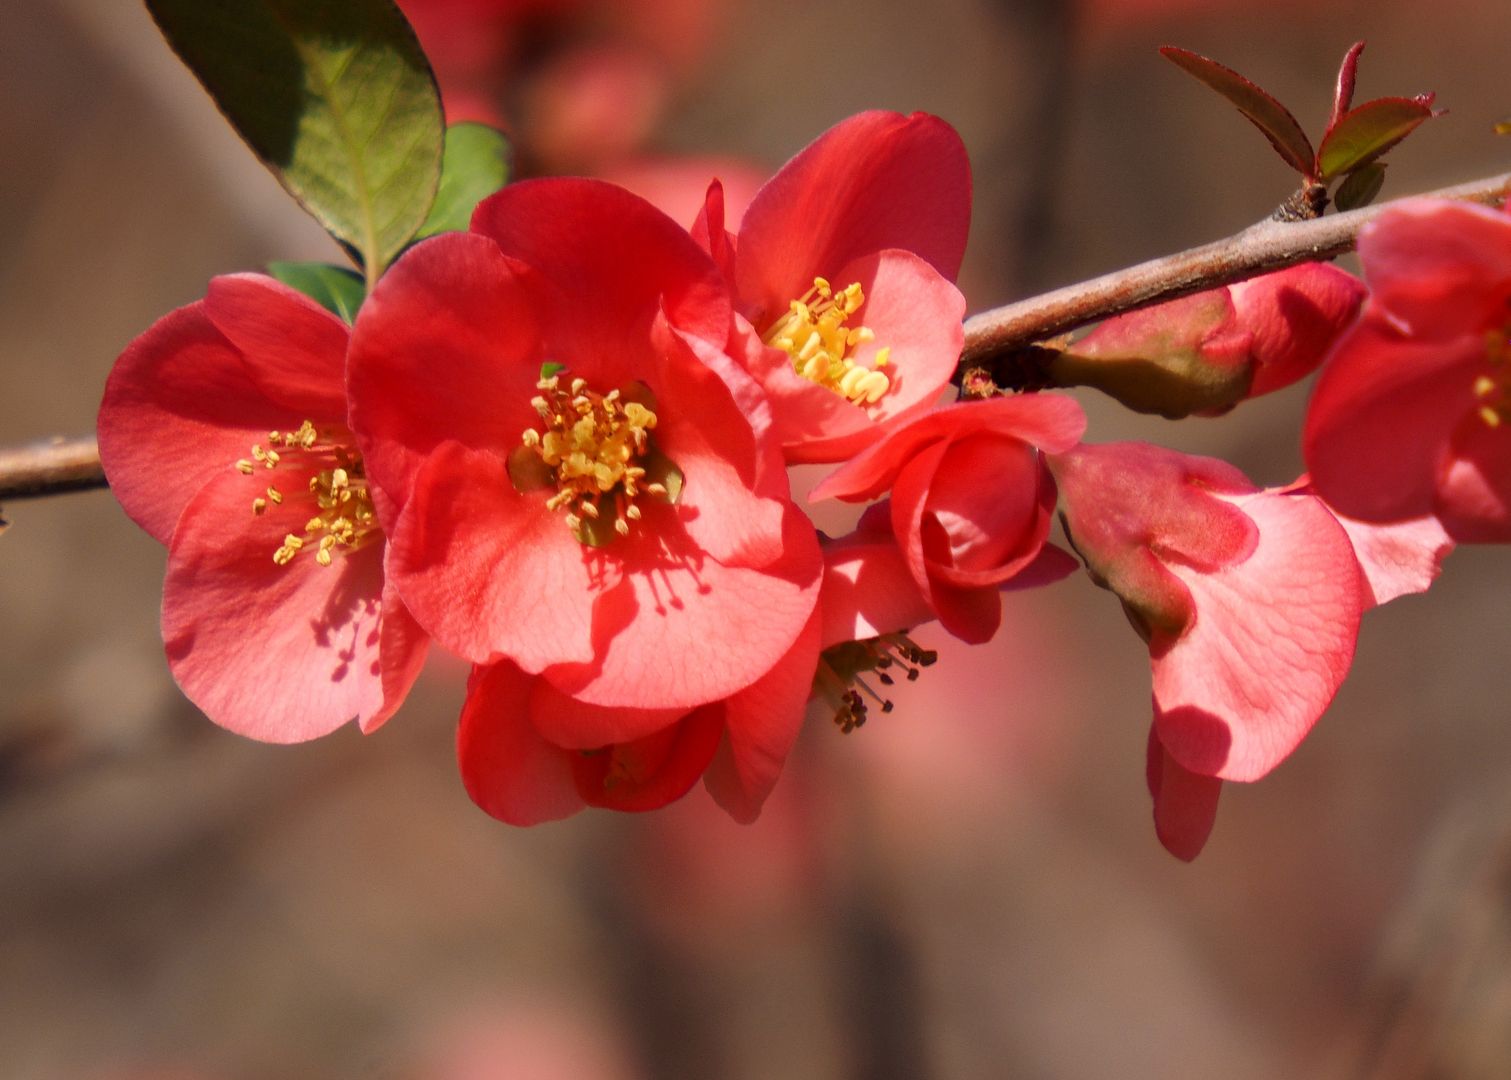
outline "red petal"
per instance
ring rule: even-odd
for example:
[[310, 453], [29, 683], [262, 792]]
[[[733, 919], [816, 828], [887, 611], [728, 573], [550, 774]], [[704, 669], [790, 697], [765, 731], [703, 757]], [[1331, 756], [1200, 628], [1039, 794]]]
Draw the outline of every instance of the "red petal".
[[569, 749], [593, 749], [639, 740], [664, 730], [688, 713], [685, 708], [651, 709], [594, 705], [564, 693], [542, 677], [534, 682], [530, 691], [527, 711], [531, 722], [542, 737], [555, 745]]
[[268, 431], [296, 429], [304, 417], [267, 399], [250, 376], [239, 353], [209, 320], [202, 300], [164, 316], [130, 344], [117, 361], [107, 381], [97, 423], [101, 460], [114, 494], [132, 519], [161, 543], [168, 544], [181, 511], [202, 485], [213, 477], [234, 472], [234, 462], [249, 456], [253, 443], [266, 443]]
[[1327, 264], [1308, 263], [1232, 285], [1229, 290], [1239, 323], [1253, 336], [1250, 348], [1255, 372], [1247, 396], [1254, 397], [1281, 389], [1310, 374], [1321, 362], [1336, 338], [1352, 323], [1365, 296], [1365, 287], [1357, 278]]
[[1360, 232], [1358, 252], [1374, 306], [1415, 336], [1438, 339], [1503, 326], [1507, 317], [1507, 298], [1511, 293], [1511, 216], [1500, 210], [1461, 202], [1421, 199], [1388, 209]]
[[390, 580], [385, 579], [382, 595], [382, 612], [379, 629], [379, 646], [383, 703], [381, 709], [359, 721], [364, 734], [373, 732], [398, 709], [421, 672], [428, 652], [429, 638], [410, 615]]
[[1333, 698], [1351, 663], [1365, 596], [1362, 575], [1347, 536], [1320, 500], [1268, 492], [1229, 498], [1258, 528], [1258, 543], [1249, 558], [1207, 572], [1172, 560], [1165, 565], [1190, 591], [1197, 615], [1184, 634], [1166, 646], [1157, 641], [1152, 651], [1154, 694], [1159, 737], [1169, 752], [1190, 770], [1231, 780], [1258, 780], [1294, 750]]
[[418, 245], [390, 268], [361, 309], [352, 336], [350, 368], [351, 423], [362, 448], [367, 475], [401, 506], [426, 455], [448, 439], [504, 456], [518, 445], [523, 430], [540, 422], [529, 400], [536, 395], [543, 355], [535, 313], [538, 289], [529, 270], [504, 256], [490, 240], [469, 234], [447, 233]]
[[1164, 749], [1156, 729], [1152, 725], [1148, 744], [1146, 778], [1153, 801], [1153, 812], [1157, 835], [1161, 843], [1172, 855], [1186, 862], [1192, 861], [1204, 848], [1213, 827], [1223, 780], [1192, 772], [1183, 766]]
[[1332, 507], [1349, 516], [1370, 521], [1406, 520], [1432, 514], [1451, 434], [1461, 421], [1475, 412], [1474, 379], [1485, 359], [1485, 344], [1481, 334], [1467, 335], [1443, 343], [1406, 339], [1381, 320], [1368, 315], [1340, 341], [1317, 381], [1304, 424], [1303, 451], [1314, 488]]
[[[170, 666], [184, 693], [215, 722], [235, 732], [264, 741], [290, 744], [326, 734], [348, 721], [370, 718], [385, 709], [380, 642], [383, 547], [376, 543], [320, 567], [309, 549], [283, 567], [271, 558], [287, 533], [301, 531], [313, 508], [312, 500], [291, 497], [257, 517], [250, 507], [264, 480], [232, 472], [207, 483], [185, 510], [171, 542], [162, 613], [162, 629]], [[301, 491], [309, 474], [278, 469], [280, 484], [291, 492]]]
[[241, 353], [247, 369], [266, 397], [319, 422], [346, 421], [345, 371], [349, 329], [341, 319], [301, 293], [262, 274], [238, 274], [212, 278], [204, 305], [209, 319]]
[[727, 738], [705, 773], [705, 784], [713, 797], [735, 820], [745, 824], [754, 821], [775, 783], [801, 728], [818, 661], [821, 614], [816, 610], [791, 648], [765, 676], [727, 700], [723, 708]]
[[1454, 537], [1462, 542], [1501, 543], [1511, 541], [1511, 434], [1501, 426], [1492, 429], [1476, 414], [1461, 421], [1449, 444], [1447, 461], [1439, 484], [1436, 514]]
[[[892, 535], [889, 520], [881, 532], [859, 531], [824, 545], [825, 573], [820, 601], [822, 612], [821, 647], [842, 643], [904, 630], [935, 619], [935, 611], [914, 580], [905, 558]], [[889, 503], [877, 504], [884, 511], [889, 511]]]
[[929, 443], [940, 439], [959, 438], [978, 432], [1010, 436], [1051, 453], [1065, 452], [1078, 443], [1087, 423], [1079, 404], [1067, 395], [1045, 393], [998, 398], [977, 402], [963, 402], [937, 409], [888, 434], [887, 438], [831, 474], [812, 490], [808, 500], [813, 503], [829, 497], [861, 502], [877, 497], [890, 487], [900, 469]]
[[472, 230], [495, 240], [505, 253], [538, 271], [550, 284], [538, 313], [541, 326], [548, 328], [549, 360], [560, 362], [591, 384], [609, 387], [643, 376], [651, 363], [648, 352], [650, 326], [660, 311], [677, 328], [721, 345], [727, 340], [731, 316], [730, 300], [718, 270], [685, 229], [642, 199], [608, 183], [584, 179], [553, 178], [514, 183], [480, 203], [473, 217]]
[[530, 672], [553, 664], [587, 662], [595, 655], [592, 628], [595, 603], [619, 581], [618, 560], [581, 544], [570, 532], [563, 515], [545, 509], [545, 492], [518, 493], [511, 484], [502, 460], [449, 442], [436, 450], [415, 477], [414, 488], [392, 537], [389, 572], [414, 617], [441, 645], [477, 664], [506, 656]]
[[606, 747], [596, 753], [575, 751], [570, 758], [579, 793], [590, 806], [633, 812], [657, 809], [684, 796], [703, 773], [716, 752], [724, 732], [723, 709], [712, 704], [695, 711], [665, 729], [632, 742]]
[[574, 779], [570, 753], [546, 742], [528, 722], [525, 705], [533, 679], [506, 661], [474, 670], [458, 728], [458, 755], [463, 782], [474, 802], [491, 816], [515, 825], [530, 825], [571, 816], [585, 805]]
[[761, 328], [811, 285], [815, 275], [832, 278], [851, 260], [889, 248], [911, 251], [952, 281], [957, 276], [969, 226], [971, 188], [968, 158], [958, 134], [945, 122], [930, 115], [873, 111], [855, 115], [829, 129], [784, 166], [756, 195], [744, 217], [739, 236], [737, 289], [744, 311]]
[[638, 530], [612, 549], [622, 560], [624, 580], [602, 595], [595, 612], [594, 662], [553, 667], [544, 673], [558, 688], [589, 703], [647, 709], [688, 708], [724, 698], [752, 684], [787, 652], [807, 621], [816, 602], [822, 576], [822, 562], [811, 523], [790, 503], [784, 521], [783, 558], [758, 570], [724, 566], [700, 552], [664, 513], [647, 513]]

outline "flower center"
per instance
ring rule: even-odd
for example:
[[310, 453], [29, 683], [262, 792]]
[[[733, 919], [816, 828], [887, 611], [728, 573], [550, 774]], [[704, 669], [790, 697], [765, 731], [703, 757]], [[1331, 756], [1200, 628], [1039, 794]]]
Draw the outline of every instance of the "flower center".
[[542, 420], [542, 427], [527, 429], [506, 463], [512, 483], [521, 492], [555, 487], [546, 504], [551, 511], [564, 511], [566, 524], [581, 543], [602, 547], [628, 534], [642, 515], [641, 502], [649, 497], [673, 504], [681, 494], [682, 476], [673, 463], [655, 448], [651, 434], [658, 422], [653, 395], [645, 385], [636, 382], [602, 395], [588, 388], [584, 379], [575, 378], [565, 385], [555, 373], [536, 383], [541, 393], [530, 401]]
[[875, 339], [875, 333], [863, 325], [846, 329], [845, 323], [866, 301], [858, 281], [836, 293], [828, 281], [820, 276], [802, 297], [791, 302], [788, 312], [763, 335], [763, 342], [787, 352], [797, 374], [844, 397], [856, 405], [872, 405], [888, 391], [892, 382], [883, 370], [889, 363], [889, 348], [879, 349], [872, 368], [862, 367], [852, 358], [856, 347]]
[[[323, 466], [308, 478], [308, 491], [315, 510], [300, 533], [289, 533], [271, 557], [279, 565], [288, 565], [306, 547], [314, 546], [316, 563], [330, 567], [335, 553], [356, 550], [380, 533], [360, 454], [330, 432], [321, 433], [310, 420], [305, 420], [298, 429], [288, 432], [270, 431], [266, 450], [259, 444], [253, 446], [250, 459], [240, 459], [235, 465], [242, 474], [251, 475], [260, 467], [271, 471], [298, 460]], [[252, 499], [252, 512], [260, 517], [272, 506], [282, 506], [288, 497], [271, 483], [263, 495]], [[296, 495], [291, 506], [304, 501]]]
[[1486, 332], [1486, 345], [1488, 370], [1475, 379], [1473, 390], [1478, 403], [1478, 416], [1489, 428], [1496, 429], [1511, 418], [1511, 329], [1499, 328]]
[[895, 684], [892, 668], [900, 669], [908, 681], [916, 681], [922, 668], [932, 665], [937, 659], [937, 651], [922, 649], [903, 632], [834, 645], [822, 652], [814, 682], [814, 691], [834, 710], [833, 721], [846, 734], [865, 724], [869, 709], [867, 697], [876, 703], [883, 714], [892, 712], [894, 704], [875, 690], [862, 675], [873, 672], [877, 681], [886, 687]]

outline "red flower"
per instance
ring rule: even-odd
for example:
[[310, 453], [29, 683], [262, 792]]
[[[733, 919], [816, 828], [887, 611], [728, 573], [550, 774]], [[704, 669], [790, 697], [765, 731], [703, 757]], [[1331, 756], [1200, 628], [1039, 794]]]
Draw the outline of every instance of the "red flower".
[[927, 410], [936, 402], [954, 370], [963, 340], [964, 299], [953, 284], [963, 255], [970, 216], [970, 169], [962, 142], [950, 126], [934, 116], [873, 111], [854, 116], [831, 128], [791, 160], [755, 195], [734, 237], [725, 232], [721, 188], [715, 183], [695, 232], [720, 264], [734, 291], [739, 320], [737, 337], [749, 367], [772, 400], [776, 431], [790, 462], [842, 461], [877, 439], [889, 425]]
[[[479, 665], [506, 659], [581, 703], [643, 713], [597, 743], [630, 742], [664, 728], [666, 716], [734, 696], [768, 673], [793, 646], [814, 607], [822, 571], [815, 533], [791, 500], [761, 391], [724, 351], [732, 310], [715, 267], [681, 227], [630, 193], [601, 182], [563, 179], [514, 184], [479, 206], [471, 233], [446, 234], [418, 246], [395, 264], [363, 307], [353, 338], [349, 378], [354, 424], [373, 479], [401, 508], [393, 534], [390, 571], [416, 618], [446, 647]], [[542, 379], [544, 363], [562, 368]]]
[[1312, 373], [1332, 344], [1354, 319], [1366, 291], [1356, 278], [1330, 265], [1308, 263], [1107, 320], [1053, 361], [1050, 372], [1057, 385], [1092, 385], [1134, 409], [1173, 417], [1222, 414], [1243, 400], [1279, 390]]
[[890, 525], [911, 577], [946, 629], [967, 642], [986, 642], [998, 628], [1001, 614], [999, 589], [1011, 579], [1037, 584], [1069, 574], [1076, 564], [1061, 551], [1045, 544], [1056, 504], [1055, 484], [1044, 465], [1041, 450], [1057, 454], [1073, 447], [1085, 430], [1085, 417], [1076, 401], [1063, 395], [1043, 394], [958, 403], [929, 413], [898, 428], [820, 483], [810, 497], [867, 501], [890, 491]]
[[1353, 517], [1382, 523], [1436, 515], [1459, 542], [1511, 542], [1511, 328], [1511, 216], [1497, 210], [1454, 202], [1422, 200], [1385, 212], [1361, 232], [1358, 255], [1372, 296], [1359, 323], [1340, 341], [1322, 372], [1309, 407], [1304, 434], [1304, 452], [1315, 487], [1331, 504]]
[[161, 621], [171, 669], [187, 696], [223, 727], [264, 741], [291, 742], [317, 737], [354, 718], [368, 732], [394, 712], [418, 673], [425, 652], [425, 639], [387, 583], [384, 574], [386, 508], [369, 485], [348, 424], [343, 382], [348, 330], [342, 321], [294, 291], [259, 275], [234, 275], [213, 280], [206, 298], [167, 315], [126, 348], [108, 381], [98, 421], [101, 457], [113, 490], [128, 515], [170, 550]]
[[685, 795], [701, 775], [714, 798], [739, 822], [753, 822], [776, 780], [801, 725], [817, 662], [819, 621], [816, 611], [792, 646], [770, 671], [727, 698], [688, 710], [645, 710], [590, 706], [559, 691], [545, 678], [531, 676], [509, 661], [474, 669], [457, 738], [463, 780], [474, 801], [492, 816], [520, 826], [566, 817], [588, 805], [634, 812], [658, 808]]

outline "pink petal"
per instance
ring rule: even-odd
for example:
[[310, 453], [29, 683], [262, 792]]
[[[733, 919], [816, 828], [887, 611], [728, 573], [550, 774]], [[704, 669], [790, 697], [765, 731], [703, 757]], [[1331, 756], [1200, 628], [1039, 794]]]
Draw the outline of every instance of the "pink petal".
[[1418, 337], [1441, 340], [1503, 324], [1507, 316], [1506, 301], [1511, 292], [1511, 217], [1501, 210], [1461, 202], [1423, 199], [1389, 209], [1361, 231], [1357, 248], [1373, 303], [1386, 318]]
[[1403, 595], [1425, 592], [1440, 573], [1443, 561], [1455, 546], [1441, 522], [1430, 516], [1389, 524], [1363, 522], [1335, 512], [1334, 517], [1347, 533], [1364, 577], [1367, 607], [1381, 605]]
[[1152, 725], [1148, 745], [1146, 778], [1153, 801], [1153, 813], [1157, 835], [1161, 843], [1172, 855], [1186, 862], [1194, 860], [1204, 847], [1213, 828], [1223, 780], [1189, 771], [1167, 752], [1160, 741], [1157, 728]]
[[401, 506], [425, 457], [447, 440], [505, 456], [519, 444], [523, 430], [540, 422], [532, 405], [544, 356], [535, 311], [539, 289], [530, 270], [505, 256], [485, 237], [449, 232], [416, 246], [390, 268], [361, 309], [352, 336], [349, 381], [352, 425], [362, 448], [367, 475]]
[[1503, 543], [1511, 541], [1511, 434], [1502, 426], [1493, 429], [1472, 413], [1462, 420], [1453, 434], [1447, 449], [1447, 458], [1438, 487], [1436, 514], [1454, 538], [1465, 543]]
[[212, 278], [204, 303], [209, 319], [241, 353], [247, 369], [266, 397], [315, 420], [346, 422], [345, 371], [349, 329], [340, 318], [290, 287], [260, 274], [237, 274]]
[[1259, 542], [1247, 559], [1207, 571], [1172, 560], [1165, 564], [1190, 592], [1197, 615], [1183, 634], [1173, 639], [1158, 636], [1150, 643], [1158, 736], [1170, 754], [1189, 770], [1230, 780], [1256, 780], [1294, 751], [1332, 699], [1351, 664], [1365, 594], [1362, 574], [1346, 533], [1319, 500], [1262, 492], [1226, 498], [1255, 522]]
[[534, 680], [529, 694], [527, 713], [536, 730], [553, 745], [569, 749], [595, 749], [616, 744], [632, 742], [664, 730], [687, 714], [685, 708], [645, 709], [591, 704], [562, 692], [544, 678]]
[[799, 637], [771, 670], [747, 688], [733, 695], [724, 703], [726, 738], [704, 776], [705, 784], [714, 799], [739, 823], [753, 822], [778, 778], [802, 726], [818, 660], [821, 613], [816, 609]]
[[1303, 450], [1313, 486], [1328, 503], [1346, 516], [1373, 521], [1405, 520], [1424, 516], [1434, 511], [1438, 484], [1452, 431], [1477, 408], [1472, 383], [1485, 361], [1485, 344], [1480, 334], [1462, 336], [1442, 343], [1407, 339], [1368, 313], [1338, 345], [1317, 381], [1304, 423]]
[[210, 323], [202, 300], [164, 316], [130, 344], [117, 361], [108, 378], [98, 418], [98, 435], [102, 462], [114, 494], [129, 516], [158, 541], [167, 545], [183, 508], [210, 478], [235, 472], [234, 462], [249, 457], [253, 444], [266, 442], [269, 430], [293, 430], [305, 417], [266, 398], [250, 375], [238, 350]]
[[515, 825], [530, 825], [571, 816], [585, 805], [574, 778], [569, 753], [545, 741], [527, 721], [525, 705], [533, 679], [514, 665], [505, 661], [473, 671], [457, 734], [458, 754], [463, 782], [474, 802], [491, 816]]
[[[288, 532], [301, 533], [314, 503], [291, 496], [257, 517], [250, 504], [265, 482], [233, 471], [208, 482], [187, 506], [172, 539], [162, 612], [162, 630], [170, 666], [184, 693], [215, 722], [242, 735], [269, 742], [288, 743], [316, 738], [352, 720], [365, 721], [386, 709], [380, 641], [383, 547], [376, 542], [321, 567], [307, 550], [286, 566], [275, 565], [273, 555]], [[300, 491], [308, 473], [279, 477], [291, 492]]]
[[595, 606], [619, 581], [618, 560], [581, 544], [571, 533], [562, 514], [545, 509], [545, 492], [516, 492], [499, 457], [446, 442], [433, 453], [416, 475], [412, 492], [390, 542], [389, 572], [415, 619], [444, 647], [477, 664], [507, 657], [531, 673], [554, 664], [587, 662], [594, 657], [593, 616]]
[[951, 281], [957, 276], [969, 226], [971, 190], [969, 164], [963, 144], [952, 128], [937, 117], [875, 111], [858, 114], [832, 127], [791, 160], [754, 196], [740, 229], [736, 291], [754, 325], [764, 327], [811, 285], [814, 276], [834, 277], [845, 263], [889, 247], [913, 252]]
[[784, 521], [784, 557], [758, 570], [724, 566], [697, 549], [666, 512], [652, 507], [637, 531], [610, 550], [622, 559], [623, 581], [600, 597], [595, 612], [592, 662], [565, 663], [544, 672], [556, 687], [589, 703], [646, 709], [689, 708], [724, 698], [752, 684], [786, 653], [805, 625], [818, 597], [823, 565], [812, 526], [801, 512], [789, 504]]

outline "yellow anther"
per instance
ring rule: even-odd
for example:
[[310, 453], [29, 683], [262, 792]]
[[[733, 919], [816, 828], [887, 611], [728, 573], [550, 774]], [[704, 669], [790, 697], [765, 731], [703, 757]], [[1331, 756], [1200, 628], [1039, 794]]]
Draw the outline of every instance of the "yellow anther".
[[322, 436], [311, 420], [306, 420], [297, 428], [289, 432], [269, 431], [268, 443], [285, 447], [284, 454], [258, 445], [252, 446], [252, 460], [240, 459], [235, 465], [241, 473], [251, 475], [257, 462], [270, 469], [278, 465], [286, 454], [295, 454], [293, 460], [307, 462], [317, 470], [309, 477], [308, 494], [288, 496], [272, 485], [252, 501], [253, 514], [261, 515], [290, 501], [300, 510], [310, 508], [306, 498], [314, 499], [313, 513], [305, 521], [302, 534], [288, 533], [272, 557], [278, 565], [288, 565], [306, 545], [315, 544], [317, 564], [330, 566], [338, 547], [353, 549], [366, 543], [378, 530], [376, 514], [368, 492], [361, 460], [352, 447], [332, 441], [322, 442]]
[[1496, 409], [1489, 406], [1483, 406], [1478, 410], [1481, 420], [1489, 427], [1493, 429], [1499, 427], [1502, 421], [1501, 415]]
[[235, 467], [242, 473], [246, 475], [250, 475], [255, 471], [255, 466], [252, 461], [245, 459], [240, 459], [235, 463]]
[[283, 496], [275, 487], [269, 486], [266, 490], [267, 499], [276, 505], [280, 505], [283, 501]]
[[790, 302], [788, 312], [765, 332], [763, 341], [790, 354], [795, 373], [829, 389], [857, 405], [872, 405], [890, 389], [891, 379], [878, 371], [889, 362], [889, 349], [879, 349], [873, 369], [862, 367], [853, 358], [853, 350], [876, 339], [869, 327], [844, 325], [866, 303], [863, 288], [857, 281], [836, 293], [827, 280], [819, 276], [803, 296]]
[[266, 511], [268, 504], [265, 498], [258, 497], [253, 500], [252, 507], [254, 515], [261, 515]]

